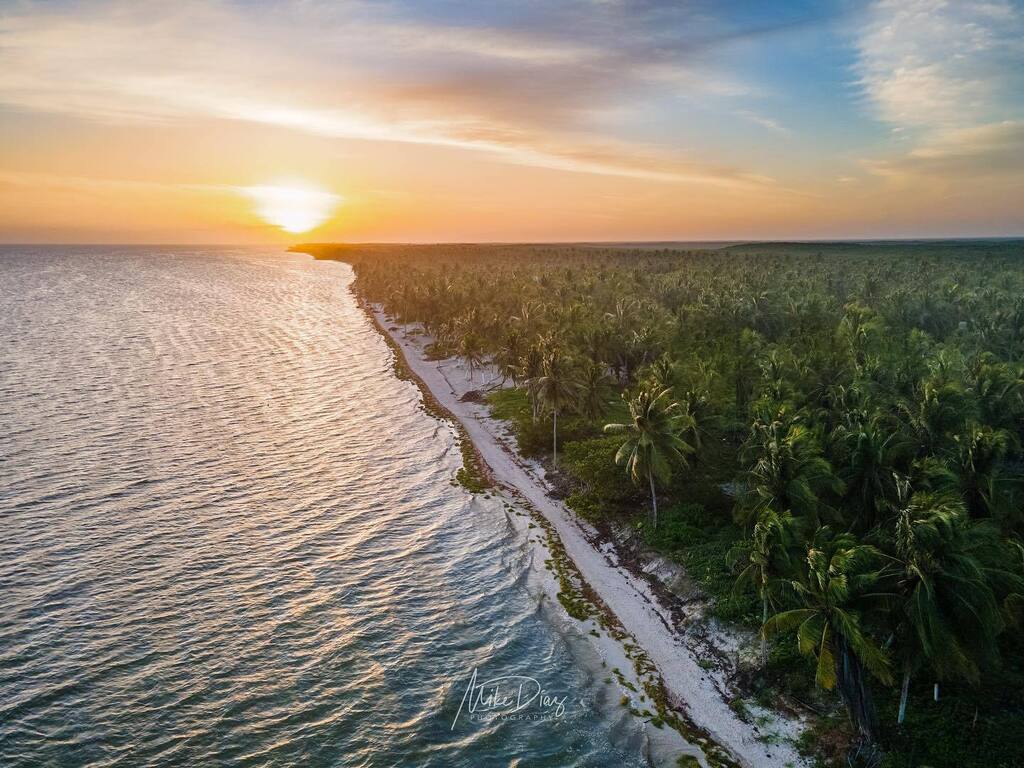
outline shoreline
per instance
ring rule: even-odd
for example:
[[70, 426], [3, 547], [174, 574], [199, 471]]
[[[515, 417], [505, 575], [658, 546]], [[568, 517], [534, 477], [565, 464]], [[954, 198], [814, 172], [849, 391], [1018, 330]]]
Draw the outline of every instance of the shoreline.
[[[462, 381], [464, 368], [458, 359], [429, 360], [423, 352], [426, 336], [418, 329], [395, 322], [379, 308], [369, 304], [352, 284], [350, 288], [358, 303], [395, 355], [396, 374], [411, 381], [422, 391], [425, 411], [451, 424], [458, 434], [467, 470], [481, 482], [480, 488], [458, 478], [469, 490], [497, 492], [529, 510], [538, 526], [546, 533], [554, 571], [564, 590], [557, 595], [568, 616], [583, 622], [595, 621], [590, 633], [601, 639], [599, 627], [626, 649], [635, 673], [632, 684], [615, 668], [621, 688], [638, 692], [637, 685], [648, 695], [639, 698], [657, 706], [656, 727], [667, 721], [690, 744], [701, 748], [707, 766], [798, 766], [808, 764], [793, 744], [805, 724], [774, 711], [758, 709], [757, 726], [743, 719], [736, 710], [750, 709], [749, 701], [739, 708], [723, 673], [709, 664], [696, 648], [708, 638], [692, 636], [687, 628], [678, 629], [673, 613], [647, 581], [624, 567], [610, 542], [601, 542], [596, 531], [548, 494], [541, 467], [519, 455], [502, 422], [490, 417], [488, 406], [460, 399], [476, 385]], [[458, 371], [460, 380], [454, 382], [444, 373], [446, 368]], [[568, 585], [576, 588], [572, 597], [562, 598]], [[629, 708], [638, 716], [652, 712], [636, 710], [632, 701]]]

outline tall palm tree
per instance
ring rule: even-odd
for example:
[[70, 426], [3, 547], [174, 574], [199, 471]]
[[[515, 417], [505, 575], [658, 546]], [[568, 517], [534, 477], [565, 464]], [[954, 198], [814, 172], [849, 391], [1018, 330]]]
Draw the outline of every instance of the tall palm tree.
[[[729, 557], [734, 567], [744, 565], [736, 580], [736, 589], [747, 583], [754, 585], [762, 602], [762, 625], [768, 621], [772, 595], [779, 585], [781, 576], [791, 566], [789, 552], [796, 538], [796, 520], [787, 512], [778, 513], [769, 507], [761, 510], [751, 538], [730, 550]], [[767, 664], [767, 636], [762, 633], [760, 637], [760, 653], [762, 666]]]
[[745, 328], [736, 335], [735, 342], [733, 380], [737, 416], [743, 418], [747, 416], [750, 402], [754, 396], [754, 386], [760, 372], [758, 366], [757, 359], [763, 345], [763, 340], [755, 331]]
[[999, 604], [991, 582], [1003, 575], [990, 559], [998, 547], [998, 532], [987, 523], [971, 523], [962, 502], [957, 498], [919, 493], [912, 496], [897, 516], [894, 542], [901, 569], [895, 631], [900, 640], [903, 662], [903, 674], [898, 723], [904, 722], [911, 676], [916, 669], [927, 663], [938, 679], [959, 677], [975, 683], [979, 680], [979, 668], [997, 655], [996, 638], [1004, 626]]
[[514, 385], [518, 383], [519, 365], [524, 343], [523, 337], [517, 328], [513, 327], [507, 330], [501, 343], [498, 352], [495, 357], [501, 377], [502, 387], [508, 379], [512, 380]]
[[474, 373], [476, 369], [484, 360], [483, 342], [480, 336], [473, 330], [468, 330], [460, 337], [458, 349], [459, 353], [465, 360], [467, 364], [467, 377], [469, 381], [473, 380]]
[[825, 690], [838, 688], [854, 727], [865, 742], [874, 743], [877, 731], [877, 721], [868, 683], [867, 672], [886, 684], [891, 684], [890, 662], [882, 647], [864, 630], [862, 614], [888, 595], [876, 590], [886, 574], [876, 567], [881, 558], [878, 549], [860, 543], [850, 534], [835, 535], [826, 527], [819, 530], [808, 550], [805, 571], [800, 578], [789, 582], [804, 606], [779, 613], [765, 621], [761, 631], [767, 636], [795, 629], [799, 652], [817, 659], [815, 680]]
[[521, 358], [517, 370], [519, 379], [524, 382], [531, 405], [531, 414], [533, 422], [537, 422], [539, 415], [539, 398], [536, 384], [542, 374], [544, 356], [538, 344], [531, 344]]
[[579, 392], [579, 388], [568, 360], [557, 346], [551, 346], [543, 357], [540, 376], [535, 379], [534, 385], [537, 398], [542, 407], [552, 414], [552, 430], [553, 464], [557, 468], [557, 428], [559, 411], [576, 404]]
[[[715, 412], [711, 395], [706, 387], [702, 386], [698, 388], [690, 388], [684, 391], [678, 400], [681, 409], [689, 418], [689, 426], [684, 436], [692, 445], [696, 452], [700, 451], [705, 437], [719, 421]], [[693, 461], [697, 462], [696, 454]]]
[[688, 417], [680, 411], [678, 404], [669, 400], [670, 390], [641, 389], [629, 402], [630, 422], [605, 425], [604, 431], [609, 434], [626, 434], [626, 440], [618, 450], [615, 457], [616, 464], [624, 465], [634, 483], [647, 482], [651, 495], [653, 528], [657, 528], [658, 513], [655, 480], [666, 484], [670, 481], [672, 464], [685, 464], [687, 455], [693, 453], [694, 448], [681, 437], [681, 433], [688, 425]]

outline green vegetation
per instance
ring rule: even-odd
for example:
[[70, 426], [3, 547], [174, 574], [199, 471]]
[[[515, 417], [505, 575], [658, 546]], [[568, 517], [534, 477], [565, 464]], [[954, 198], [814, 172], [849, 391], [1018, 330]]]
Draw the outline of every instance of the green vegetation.
[[646, 387], [641, 389], [629, 400], [630, 422], [621, 424], [615, 423], [605, 424], [604, 431], [610, 434], [625, 434], [626, 438], [617, 451], [614, 459], [616, 464], [625, 465], [630, 478], [636, 483], [646, 482], [649, 487], [652, 507], [652, 529], [657, 530], [658, 516], [655, 478], [664, 484], [670, 484], [673, 466], [686, 465], [686, 455], [694, 451], [693, 447], [682, 439], [681, 434], [686, 426], [692, 424], [692, 418], [687, 414], [679, 414], [679, 404], [670, 400], [672, 389], [664, 389], [659, 392]]
[[463, 355], [473, 367], [490, 361], [515, 388], [490, 394], [495, 413], [510, 420], [525, 454], [551, 460], [552, 475], [573, 509], [595, 522], [628, 522], [649, 545], [679, 560], [713, 602], [716, 615], [762, 629], [750, 683], [760, 701], [783, 695], [825, 711], [805, 745], [824, 760], [863, 765], [1004, 766], [1024, 764], [1024, 651], [1020, 629], [1024, 591], [1024, 242], [751, 245], [697, 252], [529, 246], [348, 247], [318, 252], [353, 263], [360, 294], [405, 321], [422, 323], [439, 355]]

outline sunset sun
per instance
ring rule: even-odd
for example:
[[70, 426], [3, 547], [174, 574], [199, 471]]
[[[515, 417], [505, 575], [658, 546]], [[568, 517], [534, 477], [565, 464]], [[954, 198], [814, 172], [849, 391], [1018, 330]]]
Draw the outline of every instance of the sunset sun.
[[253, 202], [256, 214], [266, 222], [292, 234], [307, 232], [323, 224], [328, 220], [343, 199], [338, 195], [305, 185], [260, 185], [241, 188], [241, 191]]

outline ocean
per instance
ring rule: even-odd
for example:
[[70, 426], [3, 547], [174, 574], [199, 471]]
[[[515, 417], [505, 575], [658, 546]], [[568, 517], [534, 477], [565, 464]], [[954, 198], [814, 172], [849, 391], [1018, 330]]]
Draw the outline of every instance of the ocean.
[[[452, 481], [461, 459], [452, 430], [422, 411], [418, 389], [393, 375], [390, 351], [355, 303], [348, 265], [259, 248], [0, 246], [0, 766], [640, 766], [646, 764], [643, 732], [622, 706], [591, 646], [543, 593], [524, 532], [512, 526], [502, 500], [471, 495]], [[479, 679], [528, 678], [565, 705], [560, 713], [534, 708], [526, 718], [470, 718], [463, 699], [475, 669]]]

